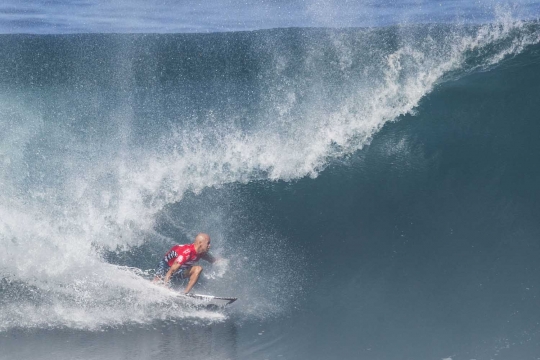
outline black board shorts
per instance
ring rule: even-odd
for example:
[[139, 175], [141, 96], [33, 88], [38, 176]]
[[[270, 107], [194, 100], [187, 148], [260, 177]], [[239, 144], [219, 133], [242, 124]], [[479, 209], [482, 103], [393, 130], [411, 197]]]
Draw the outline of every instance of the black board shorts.
[[[182, 267], [174, 273], [171, 277], [171, 280], [183, 280], [188, 278], [189, 267]], [[155, 274], [157, 276], [164, 277], [168, 271], [169, 271], [170, 267], [167, 262], [163, 258], [156, 269]]]

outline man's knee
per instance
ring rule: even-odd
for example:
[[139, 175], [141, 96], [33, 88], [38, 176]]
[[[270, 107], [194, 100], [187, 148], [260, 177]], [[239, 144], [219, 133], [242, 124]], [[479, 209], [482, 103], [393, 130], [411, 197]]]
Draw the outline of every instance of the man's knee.
[[193, 266], [191, 270], [191, 273], [195, 275], [199, 275], [202, 271], [203, 270], [202, 266], [198, 265], [194, 266]]

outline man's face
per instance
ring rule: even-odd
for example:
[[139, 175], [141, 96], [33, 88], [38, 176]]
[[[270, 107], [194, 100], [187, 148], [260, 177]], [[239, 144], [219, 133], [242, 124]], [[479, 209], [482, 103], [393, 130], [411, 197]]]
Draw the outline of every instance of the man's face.
[[211, 244], [210, 240], [203, 242], [203, 252], [208, 252], [210, 248]]

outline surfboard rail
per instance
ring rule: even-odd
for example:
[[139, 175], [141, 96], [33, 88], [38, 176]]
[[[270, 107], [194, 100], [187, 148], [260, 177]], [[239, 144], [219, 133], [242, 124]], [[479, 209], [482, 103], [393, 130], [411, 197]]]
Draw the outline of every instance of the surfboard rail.
[[231, 297], [224, 297], [208, 295], [187, 293], [189, 294], [184, 294], [185, 296], [199, 300], [206, 302], [210, 302], [217, 301], [222, 302], [225, 304], [223, 306], [231, 304], [237, 300], [239, 298]]

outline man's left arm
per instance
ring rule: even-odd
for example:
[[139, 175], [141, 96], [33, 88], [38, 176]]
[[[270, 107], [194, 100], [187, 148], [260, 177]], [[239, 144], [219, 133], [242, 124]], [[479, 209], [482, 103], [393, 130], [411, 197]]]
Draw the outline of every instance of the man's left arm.
[[216, 262], [218, 259], [210, 254], [211, 253], [206, 253], [202, 255], [201, 258], [202, 259], [212, 264]]

